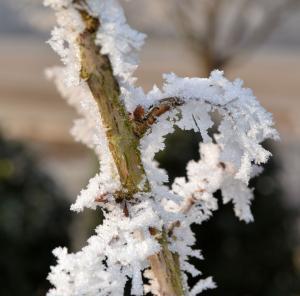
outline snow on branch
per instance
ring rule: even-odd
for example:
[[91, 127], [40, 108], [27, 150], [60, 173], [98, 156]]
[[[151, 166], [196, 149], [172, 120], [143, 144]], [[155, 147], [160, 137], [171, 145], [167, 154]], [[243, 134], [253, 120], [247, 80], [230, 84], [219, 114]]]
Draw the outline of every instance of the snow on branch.
[[[136, 85], [133, 73], [137, 66], [137, 51], [143, 43], [144, 35], [130, 28], [117, 0], [44, 0], [45, 5], [55, 9], [58, 26], [54, 28], [49, 43], [60, 56], [64, 66], [47, 70], [48, 77], [54, 80], [63, 97], [77, 110], [82, 117], [75, 121], [72, 133], [76, 140], [81, 141], [94, 150], [99, 158], [100, 170], [89, 182], [87, 188], [82, 190], [71, 209], [79, 212], [86, 208], [102, 208], [105, 218], [83, 249], [75, 254], [69, 254], [65, 248], [56, 248], [54, 254], [57, 258], [57, 265], [52, 267], [48, 278], [53, 286], [47, 295], [54, 296], [93, 295], [122, 295], [129, 277], [132, 281], [131, 295], [142, 295], [150, 291], [153, 295], [198, 295], [203, 291], [216, 286], [211, 277], [201, 280], [193, 287], [188, 287], [186, 278], [199, 276], [201, 272], [189, 263], [189, 257], [203, 259], [200, 251], [194, 249], [195, 237], [190, 227], [192, 223], [200, 224], [211, 217], [218, 208], [218, 200], [213, 196], [217, 190], [221, 190], [224, 204], [232, 201], [235, 215], [248, 223], [254, 219], [251, 213], [252, 190], [248, 186], [249, 180], [261, 171], [260, 166], [268, 160], [270, 153], [262, 147], [261, 143], [268, 138], [277, 139], [278, 135], [274, 128], [271, 115], [263, 109], [249, 89], [245, 89], [241, 80], [228, 81], [221, 71], [212, 71], [210, 78], [181, 78], [173, 74], [164, 75], [165, 82], [161, 90], [155, 86], [148, 94]], [[200, 133], [203, 140], [199, 146], [201, 158], [197, 161], [190, 161], [187, 166], [187, 177], [176, 178], [170, 189], [167, 185], [168, 173], [160, 167], [154, 159], [156, 154], [165, 148], [165, 137], [174, 131], [175, 127]], [[216, 123], [215, 114], [221, 119]], [[149, 280], [144, 284], [143, 276]]]

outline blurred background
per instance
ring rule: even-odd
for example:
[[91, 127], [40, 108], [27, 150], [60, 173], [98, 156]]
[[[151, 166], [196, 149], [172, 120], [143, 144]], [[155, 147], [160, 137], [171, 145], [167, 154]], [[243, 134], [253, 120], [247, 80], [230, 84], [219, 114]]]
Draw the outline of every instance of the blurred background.
[[[274, 119], [281, 136], [281, 142], [264, 143], [274, 154], [263, 175], [252, 182], [256, 197], [253, 206], [255, 223], [248, 225], [239, 222], [234, 216], [230, 207], [220, 205], [220, 211], [209, 221], [195, 228], [198, 239], [197, 243], [203, 250], [205, 261], [197, 264], [206, 276], [213, 275], [219, 287], [202, 295], [259, 296], [300, 296], [300, 288], [300, 122], [300, 0], [133, 0], [123, 2], [129, 22], [133, 27], [148, 34], [148, 38], [140, 55], [141, 63], [136, 75], [141, 86], [148, 90], [155, 84], [161, 86], [163, 72], [174, 72], [180, 76], [196, 76], [207, 77], [212, 69], [223, 69], [230, 80], [239, 77], [244, 80], [245, 86], [251, 88], [264, 107], [274, 114]], [[50, 251], [56, 246], [67, 246], [76, 252], [101, 218], [91, 212], [78, 215], [70, 213], [69, 206], [80, 190], [97, 170], [96, 158], [87, 148], [73, 141], [69, 131], [76, 114], [60, 97], [53, 84], [45, 80], [44, 69], [60, 62], [45, 41], [49, 38], [54, 19], [52, 12], [42, 7], [40, 0], [1, 0], [0, 5], [0, 228], [0, 295], [45, 295], [48, 285], [46, 277], [53, 259]], [[199, 159], [198, 146], [199, 134], [178, 132], [168, 137], [166, 150], [157, 156], [161, 166], [167, 169], [172, 179], [185, 173], [185, 165], [189, 159]]]

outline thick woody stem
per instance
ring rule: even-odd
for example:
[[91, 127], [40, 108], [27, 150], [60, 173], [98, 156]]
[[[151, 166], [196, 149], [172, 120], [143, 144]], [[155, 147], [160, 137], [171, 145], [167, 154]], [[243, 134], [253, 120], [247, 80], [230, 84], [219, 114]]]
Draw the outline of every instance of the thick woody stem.
[[[130, 198], [138, 191], [150, 191], [149, 183], [146, 178], [144, 169], [141, 160], [140, 152], [138, 148], [139, 142], [139, 138], [134, 129], [134, 125], [120, 99], [120, 91], [118, 83], [113, 74], [112, 66], [108, 57], [104, 55], [100, 54], [100, 47], [95, 44], [96, 32], [99, 26], [99, 21], [91, 16], [83, 10], [79, 10], [86, 25], [85, 31], [78, 38], [78, 43], [80, 48], [81, 62], [81, 78], [86, 81], [94, 98], [97, 102], [103, 123], [105, 126], [110, 149], [121, 179], [122, 187], [121, 199]], [[148, 258], [151, 268], [160, 286], [160, 295], [165, 296], [184, 296], [181, 278], [178, 256], [172, 253], [168, 248], [167, 233], [164, 231], [150, 230], [157, 239], [161, 246], [161, 251], [157, 254], [153, 255]], [[144, 189], [139, 187], [144, 182]]]
[[[124, 197], [130, 198], [135, 193], [141, 190], [147, 191], [150, 187], [146, 181], [145, 172], [141, 163], [140, 153], [138, 149], [139, 140], [133, 131], [129, 116], [120, 100], [120, 91], [118, 83], [113, 75], [112, 68], [109, 58], [105, 55], [100, 55], [100, 47], [95, 45], [95, 37], [96, 31], [99, 25], [98, 20], [89, 16], [86, 12], [81, 11], [82, 16], [86, 24], [86, 30], [79, 36], [78, 41], [80, 47], [81, 61], [81, 76], [87, 83], [98, 105], [102, 120], [106, 130], [106, 134], [108, 139], [109, 147], [117, 167], [123, 190]], [[144, 188], [138, 188], [144, 182]]]

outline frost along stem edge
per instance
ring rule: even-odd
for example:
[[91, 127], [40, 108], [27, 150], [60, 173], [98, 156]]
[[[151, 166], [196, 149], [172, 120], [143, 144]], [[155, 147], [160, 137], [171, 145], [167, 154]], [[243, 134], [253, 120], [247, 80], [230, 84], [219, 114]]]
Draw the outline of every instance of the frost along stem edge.
[[[114, 76], [109, 58], [105, 55], [100, 54], [100, 48], [95, 43], [95, 35], [99, 25], [99, 21], [88, 14], [86, 11], [80, 10], [81, 14], [86, 26], [84, 31], [78, 38], [78, 42], [80, 50], [81, 64], [81, 78], [86, 80], [92, 94], [98, 105], [103, 122], [106, 128], [106, 132], [110, 149], [120, 176], [122, 187], [122, 192], [118, 194], [120, 199], [130, 199], [136, 192], [140, 191], [139, 186], [145, 177], [145, 172], [141, 160], [139, 149], [138, 151], [139, 139], [135, 133], [128, 114], [124, 106], [120, 100], [120, 91], [118, 83]], [[161, 251], [157, 254], [153, 255], [148, 258], [152, 271], [158, 282], [161, 295], [168, 296], [179, 296], [184, 295], [183, 287], [181, 281], [181, 273], [179, 265], [178, 255], [171, 252], [168, 248], [167, 234], [165, 230], [161, 232], [152, 229], [153, 233], [159, 237], [158, 240], [161, 246]], [[146, 180], [143, 190], [149, 192], [149, 182]]]

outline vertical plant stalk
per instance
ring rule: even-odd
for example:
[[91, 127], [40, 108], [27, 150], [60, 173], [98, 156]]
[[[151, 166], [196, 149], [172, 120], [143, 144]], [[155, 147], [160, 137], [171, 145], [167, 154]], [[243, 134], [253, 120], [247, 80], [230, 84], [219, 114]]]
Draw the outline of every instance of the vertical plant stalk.
[[[117, 81], [113, 75], [112, 67], [108, 56], [100, 54], [100, 47], [95, 45], [95, 37], [99, 24], [98, 20], [88, 15], [85, 11], [80, 11], [86, 25], [86, 30], [79, 36], [78, 41], [80, 49], [81, 61], [81, 77], [86, 81], [99, 108], [104, 125], [106, 129], [106, 135], [108, 139], [109, 147], [116, 164], [122, 186], [127, 191], [122, 193], [129, 197], [141, 190], [137, 187], [142, 183], [145, 176], [145, 172], [141, 163], [141, 157], [138, 148], [139, 140], [133, 131], [129, 116], [120, 100], [120, 89]], [[143, 190], [148, 189], [149, 185], [145, 183]]]
[[[100, 47], [95, 44], [95, 39], [97, 30], [100, 25], [98, 20], [89, 15], [86, 11], [80, 10], [81, 15], [84, 21], [86, 28], [82, 34], [78, 37], [78, 43], [80, 48], [81, 68], [81, 78], [86, 81], [94, 98], [98, 105], [102, 120], [106, 130], [106, 134], [111, 152], [119, 174], [122, 186], [122, 193], [120, 193], [119, 198], [124, 199], [132, 198], [133, 194], [140, 191], [150, 191], [150, 187], [146, 177], [138, 147], [139, 143], [139, 138], [134, 131], [134, 127], [124, 106], [120, 99], [120, 89], [117, 81], [113, 74], [112, 67], [108, 56], [100, 54]], [[149, 230], [157, 239], [161, 246], [161, 251], [157, 254], [153, 255], [148, 258], [150, 266], [156, 280], [159, 284], [160, 295], [165, 296], [183, 296], [184, 292], [181, 279], [181, 274], [178, 255], [171, 252], [168, 247], [168, 236], [166, 231]], [[144, 184], [142, 190], [140, 186], [143, 182]]]
[[[152, 271], [159, 285], [160, 291], [159, 289], [160, 295], [167, 296], [180, 296], [184, 295], [184, 290], [183, 290], [181, 274], [180, 268], [179, 255], [171, 252], [168, 247], [168, 235], [165, 229], [162, 232], [157, 234], [157, 239], [161, 246], [161, 251], [157, 254], [153, 255], [148, 258]], [[151, 232], [153, 234], [157, 231], [152, 229]]]

